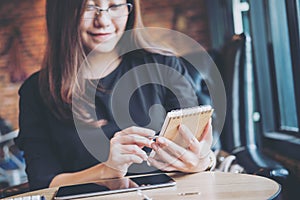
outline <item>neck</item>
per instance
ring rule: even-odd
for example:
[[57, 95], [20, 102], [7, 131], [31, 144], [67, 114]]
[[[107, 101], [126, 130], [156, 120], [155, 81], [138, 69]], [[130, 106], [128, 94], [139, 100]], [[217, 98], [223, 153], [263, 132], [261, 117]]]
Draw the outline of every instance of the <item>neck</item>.
[[83, 68], [82, 70], [84, 78], [91, 79], [99, 79], [105, 77], [118, 67], [121, 61], [121, 59], [117, 51], [111, 51], [113, 52], [105, 53], [97, 53], [97, 52], [89, 54], [86, 60], [87, 61], [84, 66], [83, 64]]

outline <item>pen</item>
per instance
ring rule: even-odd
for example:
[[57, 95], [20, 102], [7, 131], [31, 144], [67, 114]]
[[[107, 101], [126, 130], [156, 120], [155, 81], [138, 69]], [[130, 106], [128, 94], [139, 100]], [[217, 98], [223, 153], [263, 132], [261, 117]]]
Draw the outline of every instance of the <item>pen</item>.
[[200, 192], [181, 192], [183, 193], [178, 193], [179, 196], [183, 196], [194, 195], [199, 195], [202, 193]]
[[159, 137], [160, 136], [155, 136], [157, 135], [153, 136], [150, 136], [147, 138], [153, 140]]

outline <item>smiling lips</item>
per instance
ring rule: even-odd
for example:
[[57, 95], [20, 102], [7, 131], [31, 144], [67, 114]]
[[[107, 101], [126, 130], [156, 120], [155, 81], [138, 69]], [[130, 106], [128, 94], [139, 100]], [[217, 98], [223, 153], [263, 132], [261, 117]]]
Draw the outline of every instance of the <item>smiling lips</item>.
[[111, 38], [111, 36], [112, 38], [114, 34], [112, 32], [106, 33], [96, 33], [88, 32], [89, 35], [93, 37], [92, 38], [96, 39], [98, 42], [104, 42]]

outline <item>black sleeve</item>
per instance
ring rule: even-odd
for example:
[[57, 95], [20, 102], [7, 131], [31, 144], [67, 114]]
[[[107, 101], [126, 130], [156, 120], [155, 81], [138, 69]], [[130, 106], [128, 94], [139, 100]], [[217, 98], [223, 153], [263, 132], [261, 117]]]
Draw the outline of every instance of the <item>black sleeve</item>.
[[38, 76], [35, 74], [25, 81], [19, 91], [20, 100], [19, 105], [19, 134], [15, 141], [19, 148], [24, 151], [24, 155], [26, 163], [26, 170], [31, 190], [34, 190], [48, 187], [52, 179], [58, 174], [63, 172], [56, 156], [53, 152], [53, 147], [51, 144], [51, 139], [49, 135], [49, 128], [48, 126], [45, 107], [39, 94], [38, 83]]
[[170, 66], [170, 69], [167, 76], [168, 84], [170, 87], [167, 93], [166, 104], [165, 106], [167, 111], [173, 110], [174, 109], [191, 107], [199, 105], [198, 104], [198, 103], [196, 91], [194, 83], [192, 79], [184, 65], [184, 64], [179, 58], [175, 57], [167, 57], [166, 60], [166, 64], [164, 65]]
[[[182, 62], [182, 65], [186, 70], [191, 78], [192, 82], [193, 86], [194, 85], [198, 100], [198, 104], [201, 105], [211, 104], [211, 100], [208, 88], [206, 82], [201, 74], [194, 65], [191, 64], [186, 58], [182, 57], [180, 57], [180, 61]], [[200, 66], [206, 63], [199, 63]]]

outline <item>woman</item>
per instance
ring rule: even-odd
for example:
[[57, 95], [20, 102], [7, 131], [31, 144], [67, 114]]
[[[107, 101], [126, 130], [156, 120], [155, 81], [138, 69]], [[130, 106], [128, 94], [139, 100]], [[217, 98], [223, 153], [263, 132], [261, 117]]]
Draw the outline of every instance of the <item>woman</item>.
[[[36, 73], [26, 80], [20, 89], [20, 132], [16, 142], [25, 154], [28, 177], [31, 189], [37, 189], [93, 181], [102, 178], [121, 177], [125, 175], [132, 164], [146, 161], [157, 168], [168, 171], [177, 170], [187, 172], [196, 172], [205, 170], [210, 166], [211, 160], [208, 154], [212, 141], [211, 123], [206, 126], [204, 139], [200, 142], [182, 125], [179, 130], [190, 144], [189, 148], [185, 149], [164, 138], [158, 138], [154, 143], [150, 138], [156, 134], [150, 127], [160, 127], [166, 113], [156, 111], [154, 116], [150, 116], [149, 111], [159, 103], [167, 111], [177, 108], [195, 106], [198, 102], [182, 91], [187, 91], [187, 83], [178, 83], [177, 74], [189, 78], [179, 59], [174, 56], [169, 56], [156, 48], [146, 50], [141, 48], [147, 45], [147, 41], [135, 29], [142, 26], [139, 4], [139, 0], [48, 0], [46, 6], [48, 41], [42, 70]], [[150, 79], [161, 75], [160, 65], [172, 66], [167, 71], [171, 89], [163, 87], [157, 84], [148, 84], [137, 89], [132, 95], [128, 108], [133, 121], [116, 120], [110, 103], [112, 96], [112, 91], [116, 86], [118, 80], [129, 71], [147, 63], [151, 63], [158, 67], [151, 68], [151, 73], [145, 72], [145, 77], [133, 76], [129, 85], [137, 83], [146, 77]], [[78, 129], [74, 122], [75, 118], [86, 127], [86, 136], [91, 127], [101, 128], [110, 140], [110, 150], [105, 161], [100, 162], [87, 150], [78, 134]], [[120, 54], [124, 45], [120, 45], [123, 40], [127, 42], [129, 38], [129, 44], [141, 50]], [[95, 106], [93, 107], [93, 100], [86, 99], [89, 84], [97, 87], [94, 98]], [[149, 158], [143, 149], [152, 148], [158, 155], [154, 158]], [[97, 56], [90, 56], [88, 67], [80, 68], [90, 53]], [[84, 106], [73, 99], [77, 99], [89, 102]], [[152, 126], [148, 123], [154, 118], [159, 122]], [[125, 40], [124, 30], [132, 30]], [[90, 113], [91, 107], [96, 113], [96, 118]], [[183, 104], [179, 104], [181, 98], [185, 100]], [[177, 160], [170, 163], [170, 159]], [[174, 95], [173, 90], [179, 94]], [[153, 77], [152, 72], [157, 73]]]

